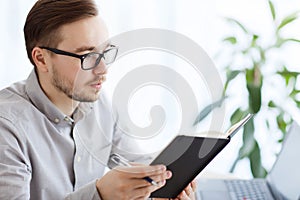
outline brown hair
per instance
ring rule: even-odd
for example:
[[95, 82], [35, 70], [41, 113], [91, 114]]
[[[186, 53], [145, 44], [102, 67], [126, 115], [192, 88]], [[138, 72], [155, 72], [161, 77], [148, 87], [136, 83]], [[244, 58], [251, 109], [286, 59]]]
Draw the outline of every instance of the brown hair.
[[26, 20], [24, 27], [24, 34], [27, 53], [28, 57], [33, 65], [35, 65], [32, 58], [31, 53], [34, 47], [39, 46], [48, 46], [55, 47], [60, 43], [61, 39], [59, 32], [60, 26], [77, 21], [86, 18], [98, 15], [98, 10], [96, 5], [93, 0], [38, 0], [32, 8], [28, 14]]

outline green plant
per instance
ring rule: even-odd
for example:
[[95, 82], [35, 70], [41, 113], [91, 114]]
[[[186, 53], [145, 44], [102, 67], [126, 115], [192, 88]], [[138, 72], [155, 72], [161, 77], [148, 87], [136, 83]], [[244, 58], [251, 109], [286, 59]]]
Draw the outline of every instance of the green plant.
[[[300, 107], [300, 102], [298, 98], [300, 94], [300, 90], [296, 87], [296, 82], [300, 72], [290, 71], [283, 60], [280, 63], [270, 55], [275, 52], [280, 53], [283, 46], [291, 42], [299, 43], [300, 40], [283, 36], [282, 31], [298, 18], [299, 11], [288, 15], [282, 19], [278, 19], [276, 10], [271, 0], [268, 1], [269, 8], [272, 18], [271, 22], [273, 26], [271, 39], [266, 42], [264, 37], [258, 34], [258, 31], [251, 31], [248, 27], [237, 20], [232, 18], [226, 18], [226, 20], [237, 28], [238, 32], [223, 39], [225, 49], [222, 49], [222, 53], [226, 52], [230, 52], [231, 60], [226, 67], [226, 81], [224, 86], [223, 95], [219, 100], [209, 105], [201, 111], [194, 124], [198, 123], [210, 113], [215, 108], [221, 105], [225, 99], [229, 99], [231, 94], [236, 87], [230, 87], [230, 84], [236, 84], [236, 79], [242, 80], [248, 95], [242, 98], [247, 99], [246, 105], [239, 105], [231, 114], [230, 121], [233, 125], [248, 113], [256, 113], [255, 117], [250, 120], [244, 127], [243, 132], [243, 144], [233, 165], [230, 171], [234, 171], [236, 165], [241, 159], [248, 158], [250, 162], [251, 171], [254, 177], [265, 177], [267, 173], [266, 169], [263, 167], [261, 157], [261, 147], [254, 134], [258, 124], [254, 122], [257, 115], [269, 117], [259, 117], [265, 121], [267, 127], [271, 133], [270, 126], [274, 120], [277, 128], [282, 134], [282, 138], [276, 142], [280, 143], [283, 141], [286, 132], [289, 125], [292, 121], [292, 117], [287, 113], [282, 105], [273, 100], [267, 93], [267, 88], [274, 90], [277, 85], [269, 86], [268, 82], [275, 77], [278, 78], [285, 87], [285, 90], [288, 95], [281, 94], [282, 98], [286, 98], [286, 102], [293, 103]], [[236, 66], [236, 59], [239, 59], [239, 66]]]

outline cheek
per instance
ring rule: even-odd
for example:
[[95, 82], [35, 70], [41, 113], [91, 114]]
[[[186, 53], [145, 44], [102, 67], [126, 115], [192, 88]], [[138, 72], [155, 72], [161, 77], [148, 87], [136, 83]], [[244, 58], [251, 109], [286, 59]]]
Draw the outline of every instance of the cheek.
[[75, 60], [72, 62], [65, 60], [58, 60], [60, 61], [56, 62], [56, 66], [55, 66], [57, 71], [65, 77], [66, 79], [75, 84], [76, 80], [77, 78], [79, 82], [81, 70], [80, 65], [76, 61], [78, 60]]
[[77, 60], [73, 59], [75, 60], [69, 59], [71, 60], [63, 60], [59, 62], [60, 66], [63, 73], [73, 75], [79, 73], [80, 69], [81, 69], [80, 66], [80, 62], [75, 62], [79, 60]]
[[69, 77], [71, 78], [72, 77], [73, 82], [74, 86], [80, 87], [84, 86], [90, 82], [93, 81], [93, 77], [92, 77], [90, 72], [89, 71], [85, 71], [81, 70], [82, 69], [76, 70], [74, 68], [74, 71], [70, 73]]
[[85, 85], [86, 79], [83, 73], [82, 75], [82, 72], [78, 71], [77, 72], [73, 72], [69, 75], [72, 76], [73, 83], [75, 86], [79, 86], [79, 87], [83, 85], [84, 83]]
[[81, 65], [80, 60], [76, 59], [57, 59], [54, 66], [58, 73], [63, 77], [71, 84], [75, 87], [77, 87], [79, 88], [85, 85], [89, 82], [93, 80], [93, 77], [91, 72], [89, 71], [85, 71], [81, 70]]

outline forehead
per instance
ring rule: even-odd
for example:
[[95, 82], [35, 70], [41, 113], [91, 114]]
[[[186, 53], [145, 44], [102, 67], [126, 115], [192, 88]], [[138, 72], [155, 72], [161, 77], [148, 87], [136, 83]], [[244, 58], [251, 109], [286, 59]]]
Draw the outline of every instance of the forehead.
[[62, 26], [60, 30], [60, 34], [62, 39], [57, 48], [61, 48], [69, 50], [75, 50], [84, 47], [105, 47], [109, 41], [108, 40], [108, 31], [106, 26], [103, 20], [98, 16], [96, 17], [91, 17], [87, 18], [68, 24]]

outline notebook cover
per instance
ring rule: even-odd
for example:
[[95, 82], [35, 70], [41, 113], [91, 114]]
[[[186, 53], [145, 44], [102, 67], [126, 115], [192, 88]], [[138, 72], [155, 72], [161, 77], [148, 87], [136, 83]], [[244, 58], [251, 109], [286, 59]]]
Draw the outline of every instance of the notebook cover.
[[209, 138], [203, 137], [185, 136], [181, 135], [174, 138], [172, 142], [163, 150], [151, 164], [152, 165], [158, 164], [162, 164], [166, 165], [168, 169], [172, 171], [172, 178], [167, 181], [165, 186], [153, 192], [151, 195], [152, 198], [176, 198], [193, 179], [200, 173], [221, 150], [230, 142], [230, 138]]

